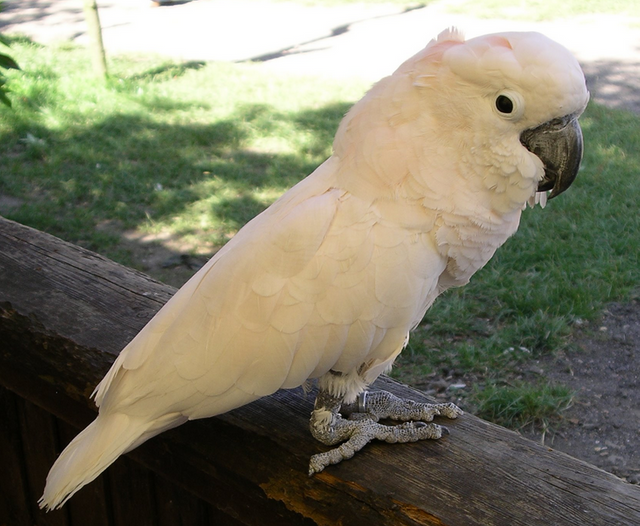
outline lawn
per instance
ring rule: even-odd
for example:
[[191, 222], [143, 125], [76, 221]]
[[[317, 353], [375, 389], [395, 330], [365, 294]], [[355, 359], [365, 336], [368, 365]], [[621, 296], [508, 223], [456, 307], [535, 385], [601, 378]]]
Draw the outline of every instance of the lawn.
[[[112, 77], [106, 85], [92, 79], [87, 51], [73, 46], [43, 47], [19, 38], [12, 43], [11, 54], [24, 70], [6, 72], [14, 108], [0, 107], [0, 214], [96, 251], [131, 267], [141, 265], [126, 238], [179, 242], [182, 251], [210, 256], [242, 226], [330, 155], [331, 141], [341, 117], [368, 87], [361, 82], [275, 75], [254, 64], [175, 63], [156, 57], [130, 55], [110, 58]], [[562, 387], [518, 379], [524, 363], [571, 346], [576, 330], [598, 317], [607, 302], [626, 300], [638, 294], [640, 281], [640, 216], [636, 211], [640, 198], [640, 119], [635, 115], [591, 104], [582, 120], [586, 146], [583, 168], [572, 189], [543, 209], [527, 210], [519, 231], [467, 287], [446, 293], [429, 312], [401, 359], [396, 373], [404, 381], [417, 382], [427, 374], [450, 372], [475, 381], [465, 389], [465, 406], [487, 417], [515, 426], [553, 416], [567, 404], [572, 394]]]
[[156, 58], [136, 56], [120, 57], [111, 62], [112, 79], [106, 86], [92, 79], [86, 54], [81, 48], [49, 48], [27, 43], [12, 45], [12, 53], [24, 70], [10, 78], [14, 110], [2, 108], [0, 128], [2, 153], [0, 191], [24, 201], [23, 205], [10, 213], [14, 218], [131, 264], [124, 253], [119, 253], [120, 231], [135, 231], [162, 236], [179, 236], [195, 251], [213, 253], [247, 221], [275, 200], [283, 191], [308, 174], [328, 156], [336, 125], [353, 100], [361, 96], [366, 85], [273, 76], [255, 66], [193, 63], [176, 64]]

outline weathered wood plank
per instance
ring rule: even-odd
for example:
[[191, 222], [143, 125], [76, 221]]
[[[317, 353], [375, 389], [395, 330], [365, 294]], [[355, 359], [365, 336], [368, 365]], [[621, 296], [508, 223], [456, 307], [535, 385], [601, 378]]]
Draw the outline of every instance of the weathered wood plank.
[[155, 503], [153, 481], [153, 474], [149, 471], [130, 459], [125, 457], [122, 462], [118, 462], [113, 465], [108, 477], [110, 488], [114, 526], [121, 526], [151, 524], [157, 524], [156, 508]]
[[[587, 464], [528, 441], [517, 434], [467, 415], [449, 424], [451, 435], [440, 441], [402, 445], [372, 444], [354, 458], [311, 478], [306, 475], [308, 457], [323, 448], [310, 437], [307, 427], [314, 396], [296, 390], [280, 392], [220, 417], [189, 423], [151, 440], [128, 456], [187, 489], [195, 496], [209, 502], [241, 524], [305, 524], [510, 525], [640, 525], [640, 489]], [[78, 247], [5, 220], [0, 220], [0, 383], [78, 426], [90, 419], [88, 395], [123, 346], [173, 293], [172, 289]], [[426, 400], [423, 394], [386, 378], [376, 384], [400, 395]]]
[[32, 504], [29, 500], [24, 462], [24, 455], [21, 440], [21, 432], [18, 412], [16, 407], [18, 398], [15, 394], [0, 386], [0, 464], [2, 471], [0, 478], [0, 524], [33, 524], [32, 517], [30, 511]]
[[36, 523], [48, 526], [69, 526], [68, 509], [64, 513], [43, 515], [39, 513], [38, 507], [36, 502], [41, 492], [40, 484], [48, 472], [48, 466], [57, 457], [58, 445], [58, 439], [54, 419], [50, 414], [28, 401], [20, 398], [17, 403], [21, 432], [21, 440], [24, 457], [30, 461], [25, 462], [29, 504], [32, 516], [36, 518]]
[[[157, 526], [178, 526], [207, 525], [212, 524], [209, 519], [206, 509], [202, 501], [181, 488], [177, 488], [174, 484], [161, 476], [157, 476], [154, 483], [155, 491], [155, 497], [157, 509]], [[218, 524], [224, 524], [222, 521]]]

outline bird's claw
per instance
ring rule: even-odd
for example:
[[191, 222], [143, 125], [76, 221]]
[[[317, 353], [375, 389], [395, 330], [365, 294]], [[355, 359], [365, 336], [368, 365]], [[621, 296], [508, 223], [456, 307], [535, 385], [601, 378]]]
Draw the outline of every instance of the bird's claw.
[[309, 467], [309, 476], [321, 472], [328, 466], [351, 458], [368, 443], [375, 439], [391, 443], [403, 443], [429, 439], [438, 439], [450, 433], [447, 428], [433, 423], [417, 422], [406, 422], [393, 426], [382, 425], [371, 420], [348, 420], [342, 419], [338, 425], [341, 429], [337, 433], [345, 432], [345, 427], [349, 428], [350, 435], [348, 439], [339, 446], [326, 452], [313, 455], [310, 460]]
[[377, 420], [385, 418], [402, 421], [416, 421], [431, 422], [435, 416], [443, 416], [450, 419], [455, 419], [463, 414], [462, 410], [452, 403], [442, 403], [438, 404], [422, 403], [400, 398], [386, 391], [379, 391], [371, 393], [365, 391], [359, 395], [357, 402], [342, 407], [342, 411], [349, 415], [365, 414]]
[[[447, 428], [430, 422], [436, 415], [454, 419], [464, 413], [452, 403], [440, 404], [419, 403], [402, 399], [384, 391], [366, 394], [353, 404], [345, 405], [343, 409], [348, 418], [344, 418], [338, 412], [340, 405], [335, 403], [336, 399], [325, 394], [317, 400], [324, 402], [331, 401], [327, 405], [317, 403], [311, 419], [311, 432], [316, 439], [327, 445], [333, 445], [343, 442], [340, 446], [323, 453], [313, 455], [310, 460], [309, 475], [321, 472], [328, 466], [350, 458], [368, 443], [375, 439], [393, 443], [402, 443], [428, 439], [438, 439], [450, 433]], [[382, 418], [388, 418], [404, 422], [397, 425], [384, 425], [377, 422]]]

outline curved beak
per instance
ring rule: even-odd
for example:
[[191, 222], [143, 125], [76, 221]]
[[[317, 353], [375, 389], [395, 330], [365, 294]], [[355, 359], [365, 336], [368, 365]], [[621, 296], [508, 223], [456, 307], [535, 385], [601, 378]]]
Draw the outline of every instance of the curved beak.
[[540, 158], [545, 168], [545, 174], [538, 187], [538, 191], [552, 190], [548, 198], [553, 198], [565, 191], [573, 182], [577, 174], [582, 159], [583, 149], [583, 138], [576, 113], [561, 118], [555, 119], [535, 128], [525, 131], [521, 134], [520, 141], [529, 151]]

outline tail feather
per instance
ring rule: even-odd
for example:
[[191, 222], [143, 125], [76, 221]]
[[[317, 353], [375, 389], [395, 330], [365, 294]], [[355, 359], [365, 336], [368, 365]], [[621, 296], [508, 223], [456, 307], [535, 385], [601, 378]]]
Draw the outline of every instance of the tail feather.
[[81, 488], [95, 479], [122, 454], [130, 450], [160, 432], [183, 423], [187, 419], [181, 415], [167, 415], [160, 420], [152, 421], [137, 419], [122, 413], [100, 415], [67, 446], [53, 465], [48, 475], [43, 495], [38, 502], [39, 506], [48, 510], [59, 508]]

